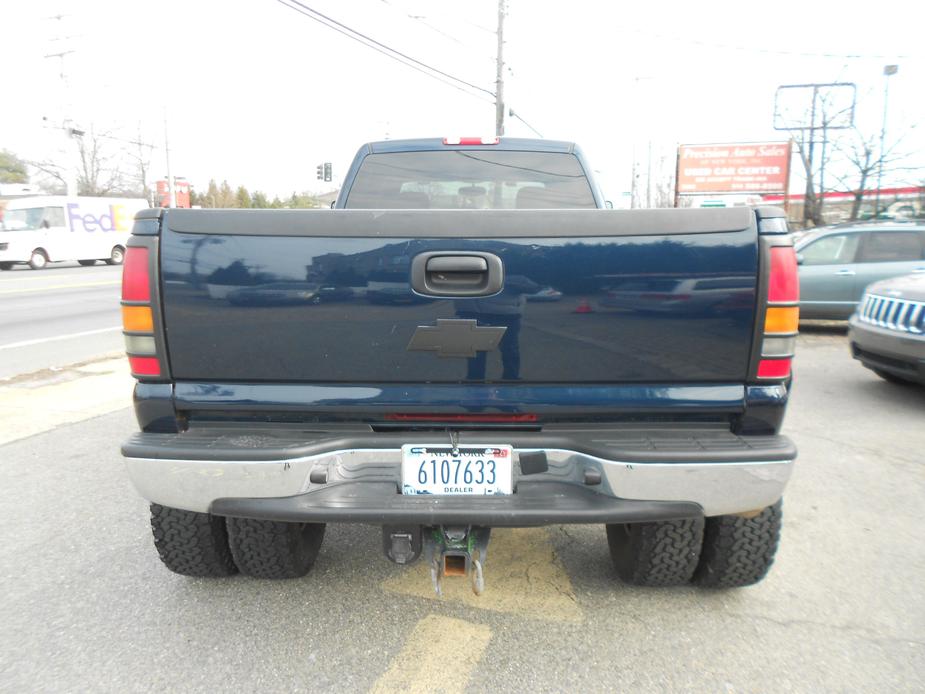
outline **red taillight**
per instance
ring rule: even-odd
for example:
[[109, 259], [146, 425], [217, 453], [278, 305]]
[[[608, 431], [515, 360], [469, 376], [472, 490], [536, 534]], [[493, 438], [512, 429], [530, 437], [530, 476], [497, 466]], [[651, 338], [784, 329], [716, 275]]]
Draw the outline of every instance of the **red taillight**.
[[155, 377], [160, 376], [160, 369], [159, 360], [155, 357], [147, 357], [129, 356], [128, 358], [132, 374], [138, 376], [151, 376]]
[[466, 146], [479, 145], [496, 145], [500, 143], [500, 137], [448, 137], [443, 139], [443, 145], [462, 145]]
[[132, 375], [138, 378], [158, 378], [162, 376], [161, 364], [157, 352], [157, 342], [154, 335], [154, 313], [151, 303], [152, 298], [149, 248], [130, 245], [126, 250], [123, 269], [122, 295], [123, 332], [126, 339], [126, 349]]
[[451, 414], [429, 413], [394, 413], [386, 415], [386, 419], [392, 421], [425, 422], [451, 422], [474, 423], [537, 423], [537, 414]]
[[128, 247], [126, 251], [124, 261], [122, 283], [122, 301], [133, 301], [146, 302], [150, 301], [149, 257], [147, 248], [137, 247]]
[[760, 343], [755, 347], [759, 353], [755, 356], [781, 357], [759, 359], [755, 375], [760, 380], [788, 379], [791, 374], [791, 359], [795, 345], [799, 322], [799, 290], [798, 269], [795, 251], [792, 246], [770, 245], [768, 249], [769, 255], [769, 271], [766, 304], [763, 319], [763, 333]]
[[770, 270], [768, 292], [768, 301], [773, 303], [782, 302], [799, 302], [799, 285], [796, 255], [792, 246], [776, 246], [770, 248]]
[[758, 378], [783, 379], [789, 377], [791, 369], [791, 358], [784, 359], [763, 359], [758, 363]]

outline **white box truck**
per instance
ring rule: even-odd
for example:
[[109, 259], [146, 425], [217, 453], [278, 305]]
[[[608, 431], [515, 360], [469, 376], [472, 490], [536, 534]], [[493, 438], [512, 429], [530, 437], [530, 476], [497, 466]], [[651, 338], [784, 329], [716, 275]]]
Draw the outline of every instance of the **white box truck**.
[[0, 270], [8, 270], [18, 263], [24, 263], [35, 269], [42, 269], [50, 262], [77, 261], [82, 265], [93, 265], [100, 259], [109, 264], [122, 264], [125, 246], [137, 211], [150, 205], [143, 199], [53, 196], [31, 196], [0, 201]]

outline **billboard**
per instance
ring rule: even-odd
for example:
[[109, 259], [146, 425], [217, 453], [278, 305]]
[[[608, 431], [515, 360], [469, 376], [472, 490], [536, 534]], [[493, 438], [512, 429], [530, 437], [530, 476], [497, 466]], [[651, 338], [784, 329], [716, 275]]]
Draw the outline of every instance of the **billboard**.
[[678, 152], [677, 195], [689, 195], [731, 193], [775, 193], [787, 191], [790, 168], [791, 146], [789, 142], [773, 142], [691, 145], [680, 145]]

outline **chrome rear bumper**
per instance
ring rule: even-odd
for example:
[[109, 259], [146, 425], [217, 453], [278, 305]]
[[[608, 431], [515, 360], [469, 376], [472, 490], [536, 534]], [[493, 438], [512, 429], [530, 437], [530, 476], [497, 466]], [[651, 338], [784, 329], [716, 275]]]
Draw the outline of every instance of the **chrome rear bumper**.
[[[234, 515], [233, 509], [251, 509], [245, 515], [260, 516], [260, 500], [267, 500], [267, 516], [280, 517], [268, 501], [299, 497], [298, 503], [289, 503], [305, 520], [355, 522], [398, 522], [405, 511], [409, 523], [427, 509], [445, 507], [461, 518], [467, 508], [477, 515], [480, 502], [504, 515], [504, 499], [508, 499], [509, 525], [518, 525], [516, 515], [527, 510], [518, 500], [518, 492], [531, 499], [523, 524], [542, 524], [544, 492], [549, 498], [549, 522], [607, 522], [606, 508], [598, 515], [580, 512], [582, 504], [612, 501], [676, 502], [696, 506], [707, 516], [753, 511], [775, 503], [782, 495], [793, 468], [793, 455], [783, 459], [767, 459], [767, 450], [759, 460], [730, 460], [727, 455], [716, 461], [658, 462], [611, 459], [569, 449], [514, 447], [514, 494], [509, 497], [401, 497], [401, 448], [341, 449], [310, 455], [264, 459], [213, 459], [173, 458], [160, 452], [158, 457], [125, 456], [129, 475], [140, 495], [152, 502], [186, 510]], [[545, 452], [549, 469], [539, 474], [523, 475], [519, 462], [521, 454]], [[567, 497], [570, 513], [555, 513], [557, 500]], [[497, 434], [482, 437], [500, 438]]]

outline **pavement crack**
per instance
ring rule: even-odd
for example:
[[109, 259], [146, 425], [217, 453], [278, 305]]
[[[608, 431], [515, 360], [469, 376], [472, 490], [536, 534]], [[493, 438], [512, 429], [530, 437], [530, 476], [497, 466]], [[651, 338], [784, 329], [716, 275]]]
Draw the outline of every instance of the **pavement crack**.
[[768, 622], [785, 628], [793, 626], [812, 626], [844, 632], [853, 632], [870, 640], [887, 643], [902, 643], [925, 647], [925, 642], [914, 638], [885, 634], [879, 632], [869, 627], [853, 624], [835, 624], [805, 619], [790, 619], [776, 618], [765, 615], [735, 612], [726, 612], [725, 614], [732, 618], [748, 620], [758, 620]]

